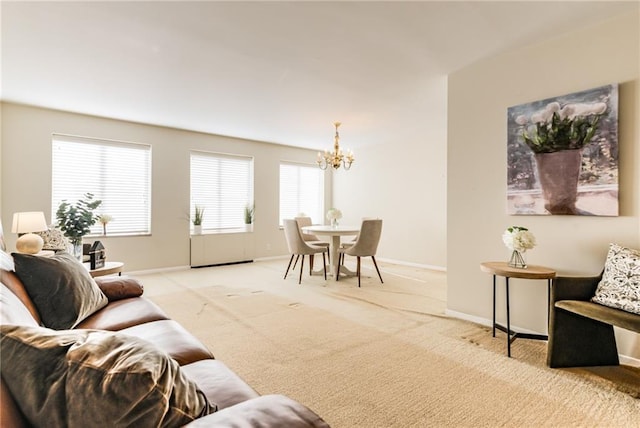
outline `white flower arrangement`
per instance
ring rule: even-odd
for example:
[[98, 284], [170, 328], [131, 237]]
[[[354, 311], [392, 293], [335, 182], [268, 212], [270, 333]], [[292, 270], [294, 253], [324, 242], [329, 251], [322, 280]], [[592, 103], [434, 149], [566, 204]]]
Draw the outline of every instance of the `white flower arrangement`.
[[522, 252], [535, 247], [536, 243], [535, 237], [527, 228], [519, 226], [511, 226], [505, 230], [502, 236], [503, 242], [510, 250]]
[[342, 213], [339, 209], [333, 208], [332, 208], [327, 211], [326, 218], [331, 221], [334, 220], [338, 220], [342, 218]]

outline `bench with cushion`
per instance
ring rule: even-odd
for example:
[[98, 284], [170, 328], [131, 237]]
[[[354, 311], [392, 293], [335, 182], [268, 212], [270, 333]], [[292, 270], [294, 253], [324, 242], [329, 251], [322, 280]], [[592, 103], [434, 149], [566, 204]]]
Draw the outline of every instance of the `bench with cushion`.
[[611, 244], [603, 273], [599, 276], [591, 277], [558, 277], [553, 280], [550, 305], [550, 319], [547, 364], [551, 367], [569, 367], [619, 365], [619, 360], [613, 326], [640, 333], [640, 283], [640, 252]]

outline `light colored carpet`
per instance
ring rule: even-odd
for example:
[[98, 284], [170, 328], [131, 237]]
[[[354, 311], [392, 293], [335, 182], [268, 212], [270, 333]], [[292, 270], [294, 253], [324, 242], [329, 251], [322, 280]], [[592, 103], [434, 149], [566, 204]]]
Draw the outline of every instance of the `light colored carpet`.
[[631, 367], [559, 370], [545, 367], [546, 342], [519, 339], [513, 343], [512, 360], [506, 357], [506, 340], [503, 332], [493, 339], [489, 328], [444, 316], [447, 274], [381, 263], [384, 284], [380, 284], [374, 271], [365, 271], [361, 289], [354, 278], [338, 282], [304, 275], [302, 285], [297, 285], [297, 274], [282, 279], [287, 260], [272, 261], [137, 276], [145, 283], [145, 293], [209, 347], [216, 357], [227, 364], [260, 393], [282, 393], [302, 402], [318, 413], [334, 427], [542, 427], [623, 427], [640, 426], [640, 373]]

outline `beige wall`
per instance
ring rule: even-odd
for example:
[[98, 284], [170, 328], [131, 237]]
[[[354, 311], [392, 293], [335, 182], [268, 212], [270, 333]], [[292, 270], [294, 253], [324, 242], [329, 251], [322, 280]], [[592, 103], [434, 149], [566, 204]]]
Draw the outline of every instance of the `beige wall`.
[[[381, 145], [355, 150], [356, 162], [350, 171], [338, 170], [334, 176], [334, 205], [343, 211], [344, 222], [357, 223], [364, 217], [378, 217], [383, 219], [383, 231], [377, 258], [396, 261], [439, 269], [445, 269], [447, 265], [447, 209], [446, 180], [447, 168], [446, 141], [447, 135], [446, 124], [447, 88], [446, 77], [423, 83], [423, 87], [416, 87], [416, 105], [397, 105], [398, 109], [418, 109], [424, 112], [421, 119], [429, 124], [429, 134], [417, 134], [412, 141], [391, 140]], [[393, 131], [394, 123], [377, 125]]]
[[[491, 318], [491, 277], [480, 272], [479, 265], [482, 261], [507, 259], [508, 253], [501, 241], [502, 230], [511, 225], [522, 225], [530, 228], [539, 241], [537, 247], [527, 253], [529, 263], [549, 266], [566, 275], [598, 274], [602, 268], [610, 241], [640, 249], [640, 189], [639, 180], [640, 162], [639, 41], [639, 17], [632, 15], [610, 21], [542, 43], [493, 57], [454, 73], [449, 78], [448, 143], [448, 310], [486, 320]], [[620, 217], [541, 216], [506, 216], [506, 113], [509, 106], [619, 82], [620, 98], [619, 108], [620, 178], [619, 186]], [[534, 331], [546, 331], [546, 295], [544, 282], [514, 280], [512, 288], [512, 324]], [[619, 343], [619, 352], [640, 359], [640, 340], [637, 335], [624, 332]], [[503, 294], [499, 313], [504, 313]]]
[[[256, 258], [278, 256], [288, 253], [283, 234], [278, 225], [279, 195], [279, 160], [314, 162], [316, 152], [303, 149], [107, 119], [6, 103], [3, 106], [1, 187], [2, 205], [1, 217], [4, 225], [9, 225], [15, 211], [44, 211], [49, 222], [51, 210], [51, 133], [58, 133], [152, 144], [152, 235], [142, 237], [113, 237], [99, 238], [106, 245], [109, 259], [126, 261], [126, 268], [131, 271], [189, 265], [189, 150], [194, 149], [254, 156], [256, 218], [253, 232]], [[326, 189], [326, 205], [331, 199], [331, 174], [327, 174]], [[6, 230], [9, 249], [15, 248], [15, 236]]]

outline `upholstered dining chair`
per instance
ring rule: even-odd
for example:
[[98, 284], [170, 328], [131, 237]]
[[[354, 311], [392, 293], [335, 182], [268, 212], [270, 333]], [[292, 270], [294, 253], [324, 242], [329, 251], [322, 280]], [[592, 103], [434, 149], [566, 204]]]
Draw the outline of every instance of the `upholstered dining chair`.
[[[361, 284], [361, 257], [371, 257], [381, 282], [383, 282], [375, 257], [381, 234], [382, 226], [382, 219], [366, 219], [363, 220], [360, 232], [354, 244], [347, 247], [338, 249], [338, 267], [344, 264], [344, 260], [345, 254], [357, 257], [357, 266], [358, 288]], [[336, 281], [339, 281], [340, 269], [336, 269]]]
[[[307, 244], [315, 246], [325, 247], [329, 248], [331, 243], [323, 241], [316, 236], [312, 234], [302, 233], [303, 238]], [[312, 225], [312, 221], [311, 217], [305, 216], [294, 217], [297, 222], [300, 229], [303, 227]], [[331, 253], [327, 252], [327, 260], [330, 264], [330, 254]], [[298, 258], [297, 256], [292, 269], [295, 269], [297, 262]]]
[[303, 238], [300, 229], [296, 220], [292, 219], [284, 219], [283, 222], [286, 241], [291, 257], [284, 276], [285, 280], [287, 276], [294, 258], [298, 256], [302, 256], [299, 279], [299, 285], [301, 282], [302, 274], [304, 267], [304, 255], [310, 255], [310, 274], [311, 276], [313, 265], [313, 257], [315, 254], [322, 253], [323, 260], [324, 277], [326, 281], [326, 255], [328, 252], [328, 247], [313, 246], [306, 243]]

